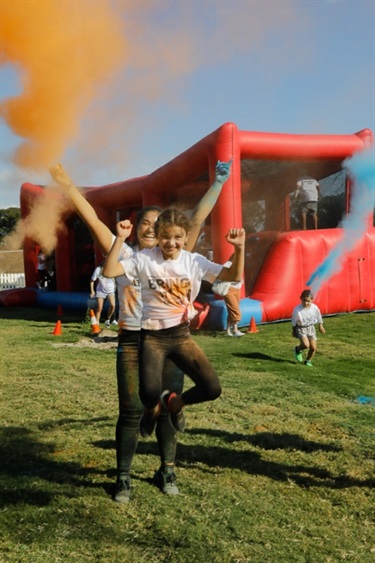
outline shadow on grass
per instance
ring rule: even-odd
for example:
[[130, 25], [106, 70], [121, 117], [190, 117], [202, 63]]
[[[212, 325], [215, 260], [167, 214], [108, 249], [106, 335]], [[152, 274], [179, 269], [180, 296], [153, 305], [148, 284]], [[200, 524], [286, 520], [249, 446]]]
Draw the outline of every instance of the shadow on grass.
[[87, 336], [91, 336], [94, 342], [99, 343], [117, 343], [118, 341], [118, 335], [116, 334], [113, 336], [100, 336], [92, 335], [93, 334]]
[[234, 433], [230, 433], [219, 430], [210, 429], [206, 430], [200, 429], [191, 429], [186, 432], [193, 435], [206, 435], [223, 438], [227, 442], [231, 443], [236, 442], [243, 441], [266, 450], [276, 450], [280, 449], [292, 451], [297, 450], [309, 453], [317, 451], [338, 452], [343, 449], [333, 444], [325, 444], [304, 439], [298, 435], [287, 433], [278, 434], [269, 432], [259, 432], [253, 435]]
[[294, 360], [288, 360], [281, 358], [279, 358], [258, 352], [249, 352], [247, 353], [234, 353], [231, 355], [238, 357], [255, 360], [270, 361], [272, 361], [278, 363], [284, 363], [293, 364], [293, 365], [297, 362]]
[[[79, 463], [62, 461], [58, 459], [61, 451], [57, 450], [53, 443], [45, 444], [37, 440], [33, 431], [22, 427], [2, 427], [0, 431], [0, 473], [2, 483], [0, 493], [0, 507], [9, 504], [15, 505], [19, 503], [40, 506], [45, 506], [51, 503], [56, 495], [73, 496], [67, 487], [87, 487], [105, 489], [110, 494], [110, 486], [105, 486], [101, 483], [97, 483], [89, 476], [107, 475], [107, 471], [102, 471], [92, 467], [85, 467]], [[57, 422], [57, 425], [72, 424], [92, 424], [98, 421], [93, 419], [84, 421], [65, 419]], [[46, 423], [39, 428], [47, 429], [52, 427], [53, 423]]]
[[103, 422], [113, 422], [109, 417], [97, 417], [95, 418], [82, 419], [76, 418], [65, 418], [58, 420], [43, 422], [38, 424], [38, 428], [42, 430], [46, 430], [67, 425], [71, 428], [75, 426], [75, 427], [79, 428], [85, 426], [91, 426], [96, 423]]
[[[327, 470], [317, 467], [299, 464], [295, 465], [264, 460], [258, 452], [230, 449], [215, 446], [209, 447], [198, 445], [191, 446], [179, 444], [178, 449], [178, 456], [179, 464], [187, 467], [192, 463], [203, 463], [217, 470], [218, 467], [238, 469], [254, 475], [263, 475], [278, 481], [292, 481], [301, 487], [325, 487], [335, 489], [354, 487], [367, 487], [372, 488], [375, 484], [375, 479], [356, 479], [344, 475], [336, 476]], [[343, 449], [333, 445], [320, 443], [306, 440], [295, 434], [274, 434], [266, 432], [253, 435], [234, 434], [216, 430], [194, 429], [186, 431], [193, 435], [207, 435], [221, 438], [228, 443], [246, 442], [266, 450], [282, 450], [292, 451], [297, 450], [309, 453], [317, 451], [339, 452]]]
[[[299, 450], [310, 454], [316, 451], [339, 452], [340, 448], [334, 445], [313, 442], [292, 434], [274, 434], [266, 432], [250, 435], [229, 433], [218, 430], [193, 429], [186, 432], [194, 436], [204, 435], [214, 438], [219, 438], [229, 447], [197, 444], [178, 444], [177, 465], [188, 468], [199, 465], [199, 471], [217, 473], [218, 468], [237, 470], [253, 475], [262, 475], [274, 480], [285, 482], [291, 481], [302, 487], [325, 487], [335, 489], [354, 487], [374, 487], [375, 481], [370, 479], [364, 480], [341, 476], [335, 476], [331, 472], [316, 466], [283, 463], [262, 459], [261, 453], [236, 448], [236, 443], [244, 442], [265, 450], [283, 450], [292, 451]], [[111, 468], [103, 470], [93, 467], [84, 466], [76, 462], [59, 461], [60, 452], [53, 443], [42, 443], [37, 440], [33, 431], [22, 427], [6, 427], [0, 429], [0, 470], [2, 478], [0, 497], [2, 506], [20, 504], [43, 506], [50, 504], [57, 495], [74, 496], [70, 487], [103, 489], [109, 497], [113, 491], [113, 482], [96, 482], [98, 474], [109, 478], [115, 475], [115, 470]], [[71, 428], [108, 421], [107, 417], [94, 419], [68, 419], [40, 424], [39, 429], [44, 430], [57, 426], [67, 425]], [[160, 455], [154, 440], [139, 442], [137, 455]], [[96, 447], [104, 449], [115, 449], [114, 440], [101, 440], [91, 443]], [[153, 480], [140, 478], [148, 482]]]
[[[371, 487], [375, 486], [375, 480], [368, 479], [366, 480], [356, 479], [344, 476], [334, 476], [331, 472], [319, 467], [299, 464], [295, 465], [264, 460], [259, 452], [239, 450], [234, 447], [228, 448], [219, 446], [187, 445], [179, 443], [177, 447], [177, 465], [188, 468], [196, 464], [203, 464], [214, 469], [215, 475], [218, 468], [239, 470], [254, 475], [262, 475], [274, 480], [286, 482], [291, 481], [302, 487], [325, 487], [335, 489], [354, 487]], [[324, 444], [304, 439], [298, 435], [285, 433], [284, 434], [260, 433], [253, 435], [233, 434], [216, 430], [188, 429], [185, 434], [202, 435], [219, 438], [230, 444], [237, 442], [246, 442], [265, 450], [284, 450], [292, 452], [296, 450], [308, 453], [319, 451], [332, 452], [339, 452], [343, 449], [332, 444]], [[139, 441], [137, 455], [151, 455], [160, 456], [156, 441]], [[107, 449], [115, 448], [114, 441], [97, 441], [93, 445], [100, 448]], [[148, 478], [140, 478], [148, 483], [153, 481]], [[211, 470], [199, 467], [202, 472]]]

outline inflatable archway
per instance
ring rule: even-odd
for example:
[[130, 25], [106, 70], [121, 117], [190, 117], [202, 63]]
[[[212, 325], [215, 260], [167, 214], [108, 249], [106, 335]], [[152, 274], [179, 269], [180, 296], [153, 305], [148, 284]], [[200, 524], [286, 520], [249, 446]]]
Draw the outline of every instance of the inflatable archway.
[[[257, 323], [288, 319], [301, 291], [312, 273], [341, 238], [341, 229], [335, 224], [323, 229], [302, 231], [295, 223], [290, 197], [298, 177], [307, 173], [320, 181], [341, 176], [343, 213], [347, 213], [350, 205], [350, 178], [343, 173], [343, 161], [374, 141], [372, 133], [368, 128], [350, 135], [301, 135], [240, 131], [234, 123], [226, 123], [175, 158], [149, 175], [101, 187], [83, 189], [85, 196], [95, 209], [101, 219], [113, 230], [119, 217], [130, 217], [142, 206], [156, 204], [160, 206], [179, 205], [188, 210], [193, 208], [213, 180], [217, 160], [228, 161], [233, 159], [232, 172], [213, 211], [204, 228], [197, 251], [212, 250], [214, 261], [223, 263], [228, 259], [232, 247], [223, 239], [229, 227], [244, 226], [248, 234], [244, 289], [241, 304], [243, 326], [247, 326], [253, 316]], [[372, 220], [366, 234], [353, 251], [345, 257], [341, 272], [332, 277], [322, 288], [316, 301], [324, 314], [328, 314], [375, 309], [375, 230]], [[68, 219], [68, 232], [60, 237], [55, 253], [57, 297], [45, 294], [39, 298], [45, 305], [73, 301], [77, 307], [77, 292], [87, 292], [88, 278], [95, 264], [95, 253], [92, 243], [84, 237], [77, 236], [77, 218], [73, 216]], [[209, 310], [202, 327], [212, 329], [224, 329], [226, 321], [226, 310], [221, 300], [208, 293], [205, 297]], [[33, 241], [25, 241], [24, 260], [27, 286], [34, 287], [36, 280], [36, 259], [37, 249]], [[34, 200], [42, 193], [44, 188], [26, 183], [21, 186], [21, 215], [26, 217]]]

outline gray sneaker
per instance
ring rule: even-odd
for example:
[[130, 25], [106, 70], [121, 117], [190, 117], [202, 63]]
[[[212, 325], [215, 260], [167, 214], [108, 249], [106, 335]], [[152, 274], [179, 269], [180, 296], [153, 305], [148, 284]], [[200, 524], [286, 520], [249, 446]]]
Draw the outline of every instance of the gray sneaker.
[[163, 469], [161, 468], [155, 472], [153, 480], [155, 484], [159, 487], [162, 492], [167, 495], [179, 495], [179, 490], [176, 484], [176, 477], [173, 468], [166, 467]]
[[113, 498], [115, 502], [121, 503], [125, 503], [129, 502], [130, 498], [131, 490], [131, 481], [129, 476], [124, 478], [120, 478], [116, 481], [114, 497]]

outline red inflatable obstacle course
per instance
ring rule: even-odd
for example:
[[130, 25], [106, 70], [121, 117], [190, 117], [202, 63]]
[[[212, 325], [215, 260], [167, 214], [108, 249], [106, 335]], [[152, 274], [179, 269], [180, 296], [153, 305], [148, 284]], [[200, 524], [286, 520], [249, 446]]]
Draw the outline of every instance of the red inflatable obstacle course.
[[[193, 209], [214, 179], [216, 162], [233, 160], [231, 175], [202, 231], [196, 250], [204, 254], [212, 250], [214, 262], [224, 263], [230, 255], [232, 247], [223, 238], [230, 227], [244, 227], [247, 232], [245, 279], [241, 304], [243, 326], [248, 326], [253, 317], [255, 324], [290, 318], [292, 310], [311, 275], [337, 243], [342, 235], [341, 222], [350, 209], [352, 181], [344, 162], [373, 142], [372, 132], [368, 129], [350, 135], [301, 135], [240, 131], [234, 123], [226, 123], [175, 158], [149, 175], [101, 187], [82, 189], [99, 216], [113, 231], [118, 218], [133, 218], [137, 210], [146, 205], [155, 204], [161, 207], [177, 205], [188, 211]], [[323, 284], [315, 300], [324, 314], [375, 309], [375, 231], [371, 208], [371, 220], [365, 235], [343, 259], [341, 271]], [[77, 304], [79, 291], [86, 299], [90, 276], [96, 263], [95, 250], [88, 232], [73, 213], [67, 220], [67, 233], [60, 236], [55, 252], [57, 297], [52, 306], [62, 303], [66, 309], [70, 294]], [[311, 175], [321, 186], [317, 230], [301, 230], [299, 212], [293, 196], [297, 180], [304, 175]], [[198, 324], [203, 328], [224, 329], [226, 322], [226, 309], [222, 300], [212, 295], [208, 288], [203, 298], [204, 307]], [[24, 249], [26, 285], [34, 288], [36, 281], [36, 249], [33, 241], [26, 241]], [[34, 200], [43, 192], [43, 187], [25, 183], [21, 189], [21, 214], [26, 217]], [[52, 292], [43, 292], [45, 303], [53, 301]]]
[[36, 289], [28, 288], [19, 288], [17, 289], [11, 289], [0, 291], [0, 306], [8, 307], [12, 307], [19, 306], [17, 307], [28, 306], [37, 306], [37, 293]]

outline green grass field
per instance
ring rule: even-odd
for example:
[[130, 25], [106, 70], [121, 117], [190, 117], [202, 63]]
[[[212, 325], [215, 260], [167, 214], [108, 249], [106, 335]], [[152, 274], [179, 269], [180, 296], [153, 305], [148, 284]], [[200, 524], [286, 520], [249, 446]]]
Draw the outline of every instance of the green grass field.
[[162, 494], [150, 481], [159, 464], [155, 438], [140, 441], [132, 473], [133, 493], [129, 505], [119, 505], [110, 500], [115, 474], [114, 430], [117, 416], [117, 401], [115, 377], [115, 330], [112, 342], [93, 342], [87, 320], [67, 313], [62, 318], [62, 336], [52, 336], [56, 320], [56, 312], [30, 308], [0, 309], [1, 355], [1, 464], [0, 561], [43, 563], [61, 562], [146, 563], [325, 562], [345, 561], [365, 563], [375, 561], [374, 494], [375, 394], [375, 313], [353, 314], [325, 318], [326, 335], [320, 336], [313, 369], [294, 362], [290, 322], [259, 326], [259, 332], [236, 340], [215, 332], [193, 335], [220, 373], [224, 391], [218, 401], [186, 408], [187, 430], [179, 438], [176, 473], [181, 494], [173, 499]]

